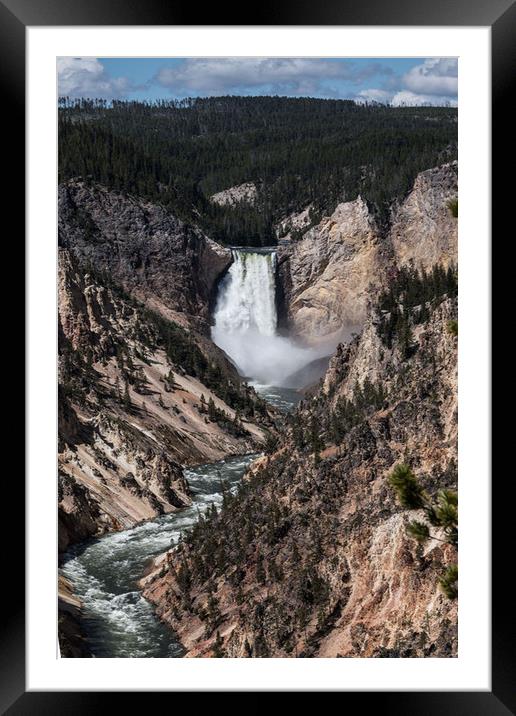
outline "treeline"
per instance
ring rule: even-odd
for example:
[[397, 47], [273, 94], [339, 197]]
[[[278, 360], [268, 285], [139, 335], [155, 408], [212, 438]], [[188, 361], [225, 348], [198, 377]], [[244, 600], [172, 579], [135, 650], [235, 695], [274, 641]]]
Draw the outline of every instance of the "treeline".
[[456, 267], [451, 266], [447, 268], [436, 264], [430, 272], [418, 271], [414, 266], [402, 267], [392, 279], [388, 289], [379, 295], [377, 305], [378, 331], [383, 343], [391, 349], [396, 339], [405, 358], [410, 356], [412, 348], [411, 325], [424, 323], [428, 319], [433, 309], [448, 297], [452, 298], [458, 296], [458, 276]]
[[[312, 203], [318, 213], [330, 213], [338, 201], [355, 199], [361, 193], [381, 222], [386, 220], [390, 203], [408, 193], [418, 172], [457, 157], [457, 110], [452, 108], [419, 108], [358, 105], [351, 101], [276, 97], [224, 97], [152, 103], [93, 100], [60, 100], [59, 123], [59, 180], [77, 177], [90, 178], [109, 187], [157, 200], [182, 218], [198, 223], [216, 239], [224, 243], [263, 245], [275, 242], [273, 227], [277, 220]], [[256, 182], [259, 197], [254, 205], [215, 206], [208, 199], [214, 193], [245, 182]]]
[[373, 413], [383, 408], [387, 399], [387, 391], [381, 383], [373, 383], [367, 376], [362, 384], [357, 383], [354, 387], [351, 398], [340, 396], [337, 400], [332, 411], [325, 400], [315, 400], [315, 411], [307, 416], [303, 410], [304, 404], [300, 403], [300, 409], [288, 415], [287, 420], [295, 447], [301, 452], [314, 454], [316, 465], [319, 461], [321, 451], [329, 444], [340, 445], [351, 429], [364, 422]]

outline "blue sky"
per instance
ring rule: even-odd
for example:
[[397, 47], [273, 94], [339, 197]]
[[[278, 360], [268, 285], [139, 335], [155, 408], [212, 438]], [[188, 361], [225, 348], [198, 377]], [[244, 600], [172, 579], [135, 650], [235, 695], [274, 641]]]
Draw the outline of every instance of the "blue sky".
[[99, 58], [59, 57], [58, 62], [59, 94], [74, 97], [96, 97], [108, 99], [134, 99], [147, 100], [228, 95], [278, 95], [352, 99], [359, 101], [377, 101], [397, 105], [457, 105], [457, 60], [453, 58], [212, 58]]

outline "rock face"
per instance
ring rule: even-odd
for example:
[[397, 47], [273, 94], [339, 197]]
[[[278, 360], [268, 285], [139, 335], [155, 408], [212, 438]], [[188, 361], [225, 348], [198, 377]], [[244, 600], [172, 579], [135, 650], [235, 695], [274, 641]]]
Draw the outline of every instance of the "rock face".
[[[172, 360], [154, 315], [114, 288], [103, 285], [89, 274], [85, 274], [69, 251], [60, 248], [58, 285], [59, 295], [60, 390], [59, 395], [59, 547], [64, 550], [71, 544], [106, 531], [127, 528], [138, 522], [191, 504], [181, 465], [221, 459], [224, 455], [251, 452], [264, 437], [263, 431], [253, 423], [250, 414], [258, 400], [252, 391], [240, 385], [238, 377], [230, 371], [216, 373], [218, 382], [213, 382], [215, 363], [209, 364], [213, 357], [205, 358], [194, 337], [176, 325], [172, 334], [177, 341], [185, 340], [185, 360], [196, 361], [212, 381], [211, 389], [184, 370], [180, 362]], [[222, 390], [245, 406], [241, 419], [217, 392]], [[214, 419], [208, 417], [207, 403], [212, 400]]]
[[389, 240], [393, 248], [395, 264], [399, 266], [413, 262], [415, 266], [429, 270], [437, 263], [448, 265], [457, 263], [457, 220], [451, 213], [448, 202], [457, 197], [457, 161], [419, 174], [415, 181], [413, 189], [406, 199], [393, 211]]
[[452, 163], [419, 174], [410, 193], [401, 204], [393, 208], [389, 231], [379, 230], [362, 199], [339, 204], [331, 216], [323, 219], [304, 234], [302, 239], [280, 247], [278, 251], [281, 321], [283, 328], [308, 343], [327, 343], [333, 346], [350, 331], [363, 326], [366, 317], [368, 304], [377, 289], [388, 283], [390, 275], [400, 266], [412, 263], [418, 268], [430, 269], [436, 263], [448, 265], [457, 263], [457, 221], [452, 215], [447, 202], [457, 196], [457, 163]]
[[278, 222], [274, 227], [277, 238], [285, 242], [291, 241], [296, 232], [306, 229], [311, 223], [310, 213], [313, 207], [310, 205], [301, 211], [292, 214]]
[[61, 246], [69, 249], [85, 265], [91, 264], [99, 272], [109, 274], [114, 281], [161, 313], [184, 324], [195, 318], [197, 328], [209, 325], [209, 304], [218, 278], [231, 264], [231, 252], [208, 238], [197, 228], [184, 223], [159, 206], [96, 186], [77, 181], [73, 181], [59, 186], [59, 241]]
[[[340, 345], [331, 362], [322, 391], [300, 405], [273, 454], [257, 462], [240, 493], [215, 517], [201, 526], [186, 544], [170, 552], [155, 571], [144, 579], [144, 595], [156, 605], [159, 616], [177, 632], [189, 656], [270, 657], [454, 657], [457, 653], [457, 605], [440, 591], [437, 576], [457, 559], [455, 547], [433, 538], [422, 548], [406, 531], [407, 523], [419, 515], [401, 508], [387, 479], [394, 466], [407, 461], [430, 496], [442, 488], [456, 489], [457, 427], [457, 338], [450, 326], [457, 316], [456, 298], [447, 297], [437, 305], [428, 303], [429, 316], [422, 323], [413, 323], [410, 356], [403, 352], [397, 341], [389, 347], [382, 336], [377, 313], [369, 317], [361, 335], [346, 346]], [[342, 428], [343, 400], [353, 401], [352, 420], [336, 439], [336, 424]]]
[[221, 206], [231, 206], [242, 202], [252, 205], [256, 202], [257, 196], [257, 188], [255, 184], [251, 182], [247, 182], [237, 186], [232, 187], [214, 194], [209, 198], [212, 202]]
[[334, 345], [343, 337], [345, 332], [363, 323], [366, 314], [370, 283], [384, 273], [387, 262], [386, 253], [380, 242], [378, 233], [364, 201], [359, 198], [355, 201], [339, 204], [331, 216], [323, 218], [321, 222], [306, 233], [301, 240], [278, 250], [278, 268], [279, 280], [283, 290], [284, 318], [283, 323], [289, 330], [309, 343], [327, 342]]
[[60, 656], [66, 658], [83, 658], [91, 656], [88, 649], [81, 622], [82, 618], [82, 606], [81, 601], [72, 593], [72, 584], [61, 575], [59, 575], [58, 582], [58, 600], [59, 618], [58, 623]]

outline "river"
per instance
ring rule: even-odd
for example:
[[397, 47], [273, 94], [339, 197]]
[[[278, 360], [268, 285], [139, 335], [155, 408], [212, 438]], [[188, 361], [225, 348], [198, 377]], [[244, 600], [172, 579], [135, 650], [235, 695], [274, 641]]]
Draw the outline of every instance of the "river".
[[[83, 606], [83, 627], [89, 650], [94, 657], [182, 657], [183, 650], [173, 633], [158, 620], [151, 605], [142, 596], [137, 585], [152, 557], [163, 553], [177, 542], [181, 533], [191, 527], [210, 506], [222, 502], [221, 481], [235, 491], [249, 464], [258, 455], [252, 454], [185, 469], [184, 473], [194, 498], [192, 506], [141, 524], [131, 529], [106, 535], [73, 547], [65, 554], [60, 572], [71, 582], [74, 593], [80, 598]], [[276, 385], [285, 385], [288, 376], [313, 359], [313, 351], [297, 346], [288, 339], [277, 334], [276, 287], [276, 255], [273, 249], [258, 251], [234, 249], [233, 263], [221, 285], [214, 315], [213, 340], [231, 356], [243, 376], [251, 377], [251, 384], [272, 405], [283, 412], [288, 412], [302, 396], [294, 390]]]
[[[179, 658], [184, 653], [172, 631], [158, 620], [150, 603], [145, 600], [137, 588], [137, 581], [142, 577], [151, 558], [164, 552], [177, 542], [180, 534], [196, 522], [200, 513], [204, 513], [214, 502], [217, 506], [222, 503], [221, 482], [227, 483], [235, 491], [248, 466], [258, 454], [250, 454], [192, 468], [185, 468], [184, 472], [192, 493], [193, 505], [171, 514], [164, 515], [128, 530], [108, 534], [73, 547], [66, 553], [60, 571], [72, 584], [74, 593], [81, 599], [83, 606], [83, 628], [89, 650], [94, 657]], [[283, 411], [291, 409], [300, 396], [294, 390], [256, 385], [257, 390], [271, 403]]]

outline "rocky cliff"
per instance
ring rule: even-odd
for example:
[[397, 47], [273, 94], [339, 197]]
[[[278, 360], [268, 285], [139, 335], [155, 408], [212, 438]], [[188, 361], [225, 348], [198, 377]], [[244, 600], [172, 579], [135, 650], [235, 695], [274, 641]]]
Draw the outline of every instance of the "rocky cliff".
[[388, 239], [392, 247], [396, 266], [406, 265], [412, 262], [419, 268], [431, 269], [437, 262], [446, 266], [457, 263], [458, 224], [449, 205], [450, 201], [457, 198], [457, 180], [458, 166], [456, 161], [421, 173], [417, 176], [412, 190], [405, 200], [394, 207], [392, 211], [391, 224]]
[[210, 239], [194, 226], [185, 224], [160, 206], [100, 186], [78, 181], [70, 181], [59, 186], [59, 244], [70, 250], [84, 266], [91, 265], [98, 272], [106, 273], [127, 291], [164, 315], [186, 325], [194, 319], [196, 328], [207, 331], [209, 320], [209, 305], [217, 280], [231, 263], [231, 252]]
[[59, 643], [60, 656], [63, 658], [86, 658], [91, 656], [88, 649], [82, 626], [82, 603], [73, 593], [71, 583], [61, 575], [58, 576], [58, 605], [59, 615], [58, 619]]
[[371, 282], [383, 275], [388, 264], [388, 257], [380, 242], [378, 233], [364, 201], [360, 197], [356, 201], [339, 204], [331, 216], [322, 218], [321, 222], [306, 232], [302, 239], [278, 250], [278, 272], [283, 295], [284, 315], [284, 324], [288, 331], [310, 343], [327, 342], [334, 345], [355, 327], [364, 321]]
[[407, 463], [430, 496], [445, 488], [456, 489], [457, 427], [457, 313], [455, 277], [442, 272], [423, 282], [403, 273], [390, 311], [380, 302], [370, 314], [360, 336], [338, 348], [320, 391], [300, 405], [272, 453], [255, 464], [236, 497], [228, 498], [222, 512], [199, 524], [182, 545], [168, 553], [143, 581], [145, 596], [155, 604], [160, 617], [176, 630], [189, 656], [270, 657], [449, 657], [457, 655], [457, 605], [439, 589], [438, 575], [457, 559], [455, 547], [442, 541], [439, 531], [422, 547], [406, 531], [413, 513], [400, 507], [388, 478], [396, 464]]
[[255, 205], [258, 194], [257, 185], [251, 182], [247, 182], [240, 185], [232, 187], [216, 193], [211, 196], [210, 200], [214, 203], [220, 206], [233, 206], [242, 203], [246, 203], [250, 205]]
[[[412, 263], [418, 268], [430, 269], [436, 262], [448, 266], [457, 262], [457, 222], [447, 204], [457, 196], [457, 162], [423, 172], [417, 176], [412, 190], [404, 200], [392, 207], [389, 226], [380, 229], [362, 198], [339, 204], [332, 214], [307, 230], [300, 239], [281, 246], [278, 251], [281, 321], [283, 328], [308, 343], [327, 343], [332, 347], [352, 331], [363, 326], [367, 313], [367, 307], [376, 290], [387, 283], [398, 266]], [[291, 217], [295, 224], [301, 214]], [[290, 224], [287, 218], [282, 224]]]
[[59, 546], [62, 551], [70, 544], [106, 531], [126, 528], [140, 521], [188, 505], [190, 501], [181, 466], [219, 459], [227, 455], [252, 451], [264, 438], [264, 430], [255, 423], [272, 424], [265, 406], [252, 390], [243, 385], [236, 373], [202, 337], [154, 313], [113, 284], [84, 271], [70, 251], [59, 249]]

